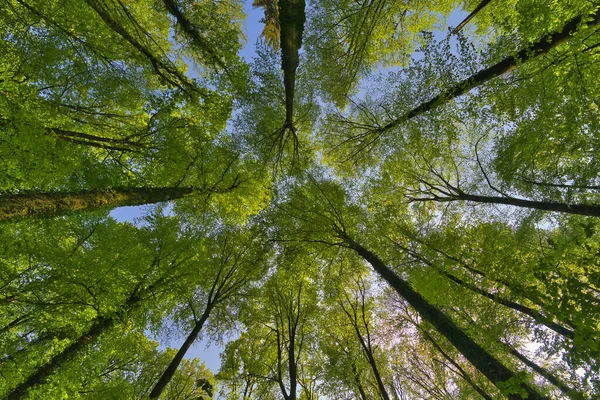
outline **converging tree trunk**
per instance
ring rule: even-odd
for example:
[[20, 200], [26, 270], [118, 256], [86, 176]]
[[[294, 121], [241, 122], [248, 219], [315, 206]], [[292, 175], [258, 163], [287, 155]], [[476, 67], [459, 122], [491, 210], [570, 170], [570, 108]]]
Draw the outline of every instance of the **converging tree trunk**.
[[[530, 368], [543, 377], [559, 389], [561, 390], [561, 392], [568, 396], [572, 395], [581, 394], [566, 384], [561, 380], [549, 371], [529, 359], [524, 355], [515, 349], [507, 345], [506, 345], [510, 353]], [[580, 397], [574, 397], [577, 398], [585, 398], [582, 396]]]
[[360, 379], [360, 376], [355, 363], [352, 360], [352, 370], [354, 382], [360, 395], [361, 399], [362, 400], [367, 400], [367, 397], [363, 386]]
[[464, 192], [457, 184], [453, 184], [445, 180], [439, 184], [420, 179], [420, 182], [427, 188], [414, 190], [409, 189], [410, 194], [405, 195], [409, 202], [428, 202], [430, 201], [443, 203], [446, 202], [463, 201], [474, 202], [484, 204], [490, 204], [507, 205], [544, 211], [555, 212], [596, 217], [600, 217], [600, 206], [595, 204], [566, 203], [554, 201], [540, 201], [516, 198], [509, 195], [495, 196], [481, 195]]
[[[342, 238], [348, 247], [353, 250], [369, 263], [378, 274], [382, 278], [402, 297], [416, 310], [423, 319], [428, 322], [465, 356], [465, 358], [495, 385], [502, 390], [502, 384], [512, 379], [513, 382], [519, 382], [518, 377], [472, 339], [447, 316], [434, 306], [428, 302], [405, 281], [388, 268], [379, 257], [362, 246], [347, 235], [342, 233]], [[526, 392], [530, 400], [548, 399], [524, 383], [519, 383], [520, 388]], [[521, 400], [521, 395], [509, 394], [508, 399]]]
[[288, 367], [290, 383], [290, 387], [288, 399], [291, 400], [296, 400], [297, 396], [297, 380], [298, 376], [297, 361], [297, 356], [295, 348], [296, 336], [296, 324], [289, 332], [288, 359]]
[[7, 400], [17, 400], [25, 398], [29, 390], [43, 383], [61, 367], [66, 362], [70, 361], [88, 346], [100, 337], [104, 333], [114, 326], [123, 316], [128, 311], [140, 302], [142, 294], [152, 289], [149, 288], [140, 292], [138, 284], [127, 300], [123, 303], [118, 312], [108, 316], [101, 315], [96, 318], [88, 330], [72, 342], [68, 346], [45, 363], [37, 367], [35, 371], [23, 382], [16, 386], [6, 397]]
[[158, 56], [132, 36], [109, 12], [103, 3], [97, 0], [85, 0], [89, 7], [91, 7], [107, 26], [126, 41], [139, 52], [145, 56], [152, 66], [156, 74], [174, 86], [197, 92], [206, 98], [207, 93], [196, 86], [169, 60]]
[[[343, 300], [339, 299], [338, 303], [344, 312], [351, 324], [363, 351], [363, 355], [366, 357], [375, 378], [380, 395], [383, 400], [390, 400], [390, 397], [385, 386], [375, 359], [374, 354], [371, 335], [368, 321], [365, 314], [365, 294], [361, 287], [358, 301], [360, 302], [360, 307], [354, 303], [345, 292], [344, 295], [349, 306], [345, 305]], [[365, 331], [364, 336], [359, 325], [362, 325]], [[362, 324], [358, 322], [362, 320]]]
[[45, 131], [50, 134], [54, 134], [57, 139], [82, 145], [110, 150], [129, 152], [140, 151], [145, 145], [131, 141], [126, 138], [117, 139], [113, 138], [108, 138], [81, 132], [56, 128], [45, 128]]
[[158, 399], [168, 384], [172, 379], [183, 358], [193, 343], [194, 343], [208, 318], [214, 304], [209, 303], [199, 320], [195, 323], [194, 327], [166, 369], [163, 373], [151, 392], [149, 396], [150, 399]]
[[293, 125], [293, 111], [295, 90], [296, 72], [299, 62], [299, 50], [301, 46], [305, 20], [305, 0], [278, 0], [279, 11], [280, 33], [280, 38], [282, 57], [282, 67], [284, 74], [284, 81], [286, 104], [286, 117], [285, 126], [291, 128]]
[[0, 195], [0, 221], [14, 221], [29, 217], [51, 217], [79, 211], [89, 211], [104, 208], [113, 208], [123, 206], [130, 206], [157, 203], [181, 198], [195, 194], [201, 191], [187, 187], [168, 187], [160, 188], [142, 187], [133, 189], [120, 188], [62, 193], [33, 193], [6, 195]]
[[508, 205], [545, 211], [561, 212], [564, 213], [589, 216], [600, 217], [600, 206], [591, 204], [574, 204], [562, 203], [551, 201], [539, 201], [520, 199], [512, 197], [488, 196], [476, 195], [465, 193], [461, 193], [452, 200], [461, 200], [489, 204], [497, 204]]
[[[526, 62], [535, 57], [546, 53], [568, 40], [579, 25], [588, 15], [583, 16], [578, 16], [566, 22], [561, 29], [543, 36], [537, 41], [514, 54], [487, 68], [481, 70], [475, 74], [463, 80], [455, 85], [409, 111], [379, 128], [375, 129], [375, 133], [380, 135], [419, 115], [436, 108], [441, 105], [457, 97], [462, 95], [483, 84], [516, 68], [518, 64]], [[600, 24], [600, 10], [597, 10], [595, 14], [591, 15], [592, 20], [586, 22], [587, 27], [595, 27]]]
[[485, 392], [480, 386], [476, 384], [470, 376], [450, 355], [446, 353], [436, 341], [428, 333], [421, 329], [420, 330], [423, 335], [436, 349], [448, 362], [456, 368], [455, 372], [471, 386], [480, 396], [486, 400], [493, 400], [490, 395]]
[[470, 284], [455, 276], [442, 270], [441, 273], [452, 281], [469, 290], [485, 297], [497, 303], [529, 316], [535, 320], [536, 322], [545, 326], [564, 337], [572, 340], [574, 337], [574, 332], [571, 330], [563, 326], [552, 321], [552, 319], [544, 315], [538, 311], [510, 300], [504, 298], [493, 293], [490, 293], [474, 285]]
[[233, 256], [231, 252], [226, 251], [228, 240], [225, 240], [225, 249], [221, 249], [222, 252], [219, 266], [210, 288], [207, 293], [206, 304], [203, 313], [198, 320], [194, 313], [194, 327], [153, 388], [149, 396], [150, 399], [158, 399], [167, 386], [171, 381], [183, 358], [200, 333], [214, 308], [221, 302], [233, 295], [250, 279], [248, 274], [242, 274], [238, 275], [241, 255]]
[[372, 349], [370, 344], [365, 343], [365, 341], [357, 327], [355, 327], [356, 332], [366, 357], [372, 370], [374, 376], [376, 380], [379, 392], [383, 400], [390, 400], [390, 398], [386, 388], [383, 382], [380, 371], [374, 358]]
[[478, 13], [487, 5], [492, 1], [490, 0], [482, 0], [468, 16], [450, 33], [452, 34], [456, 34], [463, 29], [473, 17]]
[[197, 50], [204, 54], [213, 64], [221, 68], [225, 71], [228, 72], [226, 67], [220, 58], [215, 52], [213, 48], [207, 40], [202, 35], [190, 19], [186, 17], [184, 13], [175, 0], [162, 0], [169, 13], [176, 19], [177, 23], [181, 28], [191, 39]]
[[529, 316], [535, 320], [536, 322], [545, 326], [568, 339], [573, 339], [575, 335], [573, 331], [553, 321], [551, 317], [546, 316], [539, 311], [502, 297], [497, 294], [489, 292], [480, 288], [473, 284], [469, 283], [436, 265], [416, 252], [398, 243], [394, 242], [396, 246], [408, 254], [415, 259], [433, 268], [441, 274], [453, 282], [471, 291], [487, 298], [499, 304]]

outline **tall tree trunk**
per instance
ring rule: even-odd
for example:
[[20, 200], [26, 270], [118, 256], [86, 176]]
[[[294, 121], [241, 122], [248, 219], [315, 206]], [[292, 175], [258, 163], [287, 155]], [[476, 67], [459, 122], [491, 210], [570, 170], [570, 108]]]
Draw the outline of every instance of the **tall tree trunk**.
[[578, 393], [577, 391], [571, 388], [563, 382], [557, 377], [549, 371], [530, 360], [524, 355], [515, 349], [507, 345], [506, 345], [509, 350], [509, 352], [530, 368], [543, 377], [555, 386], [561, 390], [561, 392], [568, 396]]
[[[435, 108], [487, 82], [516, 68], [519, 63], [523, 63], [539, 55], [547, 53], [569, 39], [583, 19], [588, 17], [588, 15], [576, 17], [567, 22], [562, 28], [555, 32], [543, 36], [536, 42], [522, 49], [514, 55], [509, 56], [494, 65], [480, 71], [470, 77], [463, 80], [447, 90], [434, 97], [430, 100], [419, 105], [398, 118], [391, 121], [382, 127], [376, 129], [376, 133], [380, 135], [415, 117]], [[600, 24], [600, 9], [596, 13], [591, 15], [592, 20], [585, 23], [589, 27], [594, 27]]]
[[360, 394], [361, 400], [367, 400], [367, 397], [362, 384], [360, 380], [360, 377], [355, 363], [352, 360], [352, 370], [354, 381]]
[[31, 313], [27, 313], [13, 320], [9, 323], [0, 329], [0, 335], [1, 335], [9, 331], [13, 328], [21, 324], [26, 322], [30, 319], [31, 315]]
[[87, 141], [105, 143], [125, 145], [130, 145], [139, 147], [143, 147], [143, 145], [139, 143], [133, 142], [125, 138], [116, 139], [114, 138], [108, 138], [76, 131], [60, 129], [61, 128], [45, 128], [47, 132], [52, 133], [58, 136], [65, 137], [72, 137]]
[[359, 328], [356, 321], [352, 319], [348, 312], [344, 310], [350, 319], [354, 327], [355, 332], [370, 366], [375, 377], [380, 394], [383, 400], [390, 400], [389, 396], [386, 389], [376, 362], [373, 355], [372, 349], [370, 344], [365, 343], [365, 340], [360, 332]]
[[[297, 392], [297, 369], [295, 349], [295, 342], [296, 330], [295, 328], [290, 331], [290, 339], [288, 351], [288, 367], [290, 383], [290, 387], [288, 399], [291, 400], [296, 400]], [[297, 306], [300, 307], [300, 305]]]
[[209, 58], [212, 63], [221, 68], [229, 74], [228, 70], [218, 55], [216, 54], [211, 45], [201, 34], [190, 20], [185, 15], [181, 9], [177, 4], [176, 0], [162, 0], [168, 12], [176, 19], [177, 23], [187, 35], [191, 38], [193, 43], [198, 50]]
[[[464, 355], [466, 359], [494, 384], [501, 389], [502, 384], [512, 378], [516, 379], [516, 375], [480, 346], [472, 339], [447, 316], [434, 306], [428, 302], [405, 281], [398, 276], [390, 269], [374, 254], [346, 235], [342, 234], [345, 243], [370, 264], [379, 275], [402, 297], [416, 310], [423, 319], [431, 324], [454, 346]], [[547, 399], [526, 384], [520, 384], [520, 388], [528, 394], [528, 399], [533, 400]], [[519, 395], [508, 395], [508, 399], [521, 400]]]
[[61, 141], [66, 142], [72, 143], [84, 146], [99, 148], [107, 150], [111, 150], [125, 152], [131, 152], [135, 151], [126, 147], [121, 147], [108, 144], [93, 142], [60, 135], [56, 135], [56, 139]]
[[285, 125], [291, 128], [293, 125], [293, 110], [295, 90], [296, 72], [299, 62], [299, 50], [301, 46], [305, 20], [305, 0], [278, 0], [279, 11], [280, 33], [280, 39], [282, 55], [282, 67], [284, 74], [284, 82], [286, 102], [286, 118]]
[[0, 195], [0, 221], [13, 221], [29, 217], [48, 217], [81, 211], [89, 211], [104, 208], [113, 208], [121, 206], [130, 206], [157, 203], [185, 197], [197, 193], [197, 190], [186, 187], [167, 187], [161, 188], [141, 187], [129, 189], [120, 188], [62, 193], [36, 193], [5, 195]]
[[367, 349], [362, 338], [363, 337], [358, 337], [363, 345], [363, 350], [365, 350], [366, 355], [376, 380], [379, 391], [381, 396], [383, 400], [390, 400], [390, 398], [383, 382], [380, 372], [378, 368], [375, 360], [372, 353], [371, 349]]
[[561, 212], [564, 213], [589, 216], [600, 217], [600, 206], [591, 204], [590, 205], [582, 204], [571, 204], [548, 201], [537, 201], [521, 199], [510, 197], [489, 196], [475, 195], [460, 192], [462, 193], [448, 199], [453, 200], [461, 200], [489, 204], [500, 204], [540, 210], [545, 211]]
[[451, 34], [455, 34], [457, 33], [469, 23], [472, 18], [488, 4], [492, 1], [490, 0], [482, 0], [468, 16], [451, 32]]
[[534, 319], [537, 323], [542, 324], [559, 334], [571, 340], [574, 338], [574, 331], [565, 327], [552, 321], [552, 319], [544, 315], [540, 312], [536, 310], [513, 301], [504, 298], [496, 294], [490, 293], [480, 288], [473, 284], [468, 283], [436, 265], [416, 252], [396, 242], [395, 245], [417, 260], [433, 268], [441, 274], [445, 276], [453, 282], [473, 292], [483, 296], [497, 303], [529, 316]]
[[445, 271], [440, 270], [441, 273], [452, 281], [473, 292], [488, 298], [497, 303], [529, 316], [535, 320], [536, 322], [545, 326], [564, 337], [572, 340], [574, 337], [574, 332], [571, 330], [561, 325], [554, 322], [549, 318], [543, 315], [538, 311], [501, 297], [496, 294], [493, 294], [468, 283], [457, 277]]
[[183, 358], [193, 343], [194, 343], [208, 318], [214, 304], [209, 303], [201, 317], [196, 323], [194, 327], [160, 378], [152, 390], [149, 396], [150, 399], [158, 399], [168, 384], [172, 379]]
[[[59, 353], [55, 355], [48, 361], [44, 364], [38, 367], [26, 380], [15, 387], [6, 397], [7, 400], [16, 400], [25, 398], [30, 389], [43, 383], [65, 363], [71, 360], [101, 335], [114, 326], [116, 322], [120, 320], [123, 315], [141, 300], [141, 293], [138, 285], [121, 307], [119, 311], [111, 316], [98, 316], [94, 321], [89, 329], [75, 340]], [[144, 291], [152, 290], [149, 288]]]
[[132, 46], [147, 58], [156, 73], [171, 84], [182, 89], [184, 85], [188, 90], [195, 91], [206, 98], [207, 94], [205, 90], [199, 88], [195, 85], [169, 60], [160, 59], [150, 50], [132, 36], [118, 21], [114, 19], [104, 6], [99, 0], [84, 0], [96, 13], [110, 29], [120, 36]]
[[458, 374], [483, 398], [486, 400], [493, 400], [482, 388], [477, 385], [469, 375], [453, 358], [448, 355], [434, 339], [425, 331], [421, 330], [424, 336], [448, 362], [449, 362], [458, 370]]
[[50, 134], [55, 134], [56, 139], [77, 144], [109, 150], [128, 152], [133, 152], [138, 151], [145, 146], [139, 143], [132, 142], [124, 138], [122, 139], [107, 138], [89, 134], [57, 128], [45, 128], [45, 131]]

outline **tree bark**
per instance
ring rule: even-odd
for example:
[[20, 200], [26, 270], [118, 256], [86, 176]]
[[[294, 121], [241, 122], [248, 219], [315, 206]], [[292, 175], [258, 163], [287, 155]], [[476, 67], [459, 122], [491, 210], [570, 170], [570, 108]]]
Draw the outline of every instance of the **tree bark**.
[[571, 340], [574, 338], [574, 332], [567, 328], [554, 322], [549, 318], [543, 315], [538, 311], [501, 297], [496, 294], [493, 294], [468, 283], [457, 277], [445, 271], [439, 270], [443, 275], [447, 277], [452, 281], [465, 288], [473, 292], [481, 295], [497, 303], [529, 316], [539, 323], [547, 327], [557, 333]]
[[219, 57], [213, 50], [210, 44], [200, 33], [194, 26], [192, 22], [189, 20], [178, 6], [175, 0], [162, 0], [168, 12], [174, 17], [181, 28], [192, 40], [192, 41], [201, 52], [206, 54], [213, 63], [221, 68], [225, 71], [228, 72], [226, 67]]
[[104, 208], [113, 208], [123, 206], [130, 206], [157, 203], [185, 197], [197, 193], [195, 189], [184, 187], [167, 187], [161, 188], [141, 187], [129, 189], [121, 188], [63, 193], [35, 193], [4, 195], [0, 195], [0, 221], [14, 221], [29, 217], [51, 217], [79, 211], [89, 211]]
[[74, 137], [83, 140], [87, 141], [114, 144], [130, 145], [137, 146], [142, 146], [138, 143], [132, 142], [124, 138], [121, 139], [109, 138], [99, 136], [76, 131], [66, 130], [58, 128], [45, 128], [47, 132], [53, 133], [60, 137]]
[[208, 318], [212, 308], [212, 304], [209, 303], [201, 317], [196, 323], [194, 327], [162, 375], [154, 387], [149, 396], [150, 399], [158, 399], [168, 384], [172, 379], [183, 358], [193, 343], [194, 343]]
[[25, 398], [28, 390], [43, 383], [61, 367], [66, 362], [72, 359], [91, 343], [96, 340], [99, 336], [114, 325], [116, 318], [112, 317], [99, 316], [95, 321], [90, 329], [58, 354], [53, 357], [45, 364], [41, 366], [25, 381], [20, 384], [7, 395], [6, 400], [16, 400]]
[[[423, 319], [431, 324], [454, 346], [464, 355], [466, 359], [494, 384], [502, 390], [502, 384], [512, 378], [518, 379], [516, 375], [472, 339], [447, 316], [434, 306], [428, 302], [405, 281], [388, 268], [379, 257], [362, 246], [347, 235], [342, 234], [345, 243], [365, 260], [370, 263], [374, 270], [402, 297], [416, 310]], [[529, 400], [536, 400], [547, 399], [529, 386], [525, 384], [519, 384], [520, 388], [526, 392]], [[521, 400], [521, 396], [512, 394], [507, 397], [512, 400]]]
[[380, 394], [383, 400], [391, 400], [388, 394], [380, 374], [377, 364], [374, 358], [372, 348], [370, 344], [370, 339], [368, 331], [367, 336], [368, 343], [366, 343], [360, 331], [356, 318], [353, 318], [342, 304], [342, 308], [352, 324], [363, 351], [375, 377]]
[[17, 400], [25, 398], [29, 390], [34, 387], [42, 384], [62, 366], [66, 362], [70, 361], [89, 345], [105, 332], [114, 326], [117, 321], [129, 310], [141, 300], [141, 295], [138, 285], [116, 314], [109, 316], [98, 316], [94, 321], [89, 329], [75, 340], [59, 353], [54, 356], [47, 362], [36, 369], [26, 380], [15, 387], [6, 397], [7, 400]]
[[433, 345], [440, 354], [458, 370], [459, 374], [479, 395], [486, 400], [494, 400], [484, 390], [475, 383], [469, 375], [453, 358], [448, 355], [434, 339], [425, 331], [421, 330], [421, 331], [426, 339], [433, 344]]
[[[574, 338], [574, 331], [552, 321], [552, 319], [544, 315], [540, 312], [531, 308], [489, 292], [469, 283], [437, 266], [416, 252], [395, 242], [395, 245], [410, 255], [417, 260], [431, 267], [455, 283], [473, 292], [483, 296], [497, 303], [529, 316], [534, 319], [537, 323], [542, 324], [559, 334], [571, 340]], [[450, 258], [454, 261], [461, 262], [455, 258]], [[486, 274], [481, 275], [485, 277]]]
[[358, 371], [354, 362], [352, 360], [352, 369], [354, 380], [362, 400], [367, 400], [367, 397], [362, 384], [360, 380], [360, 377]]
[[71, 137], [60, 136], [56, 136], [56, 139], [60, 140], [60, 141], [72, 143], [80, 145], [110, 150], [126, 152], [133, 152], [133, 150], [129, 148], [116, 146], [108, 144], [92, 142], [73, 138]]
[[[164, 61], [160, 59], [130, 34], [126, 30], [119, 22], [112, 17], [98, 0], [85, 0], [88, 5], [92, 8], [108, 27], [125, 40], [148, 59], [156, 73], [171, 84], [177, 87], [185, 86], [188, 90], [190, 89], [207, 98], [207, 93], [196, 86], [168, 60]], [[173, 79], [174, 77], [177, 81]]]
[[[296, 400], [297, 392], [297, 369], [295, 349], [295, 343], [296, 329], [295, 326], [293, 330], [291, 328], [289, 336], [290, 337], [288, 351], [288, 364], [290, 383], [290, 387], [288, 399], [291, 400]], [[297, 305], [300, 307], [300, 304]]]
[[488, 4], [492, 1], [490, 0], [482, 0], [470, 14], [452, 31], [451, 34], [455, 34], [457, 33], [469, 23], [472, 18]]
[[16, 318], [9, 323], [5, 326], [1, 328], [0, 329], [0, 335], [1, 335], [9, 331], [13, 328], [19, 325], [28, 321], [31, 315], [32, 314], [28, 313]]
[[568, 386], [557, 377], [549, 371], [530, 360], [526, 356], [522, 354], [518, 351], [507, 345], [509, 352], [530, 368], [543, 377], [555, 386], [561, 390], [561, 392], [570, 397], [569, 394], [574, 394], [578, 392]]
[[391, 400], [388, 394], [384, 384], [379, 370], [370, 348], [368, 350], [365, 344], [363, 338], [359, 335], [359, 339], [365, 351], [367, 358], [372, 370], [375, 377], [380, 394], [383, 400]]
[[[571, 35], [577, 28], [584, 18], [589, 17], [587, 16], [578, 16], [570, 20], [558, 31], [543, 36], [536, 42], [522, 49], [514, 55], [509, 56], [494, 65], [480, 71], [470, 77], [463, 80], [447, 90], [434, 97], [430, 100], [417, 106], [400, 117], [375, 130], [375, 133], [380, 135], [417, 116], [436, 108], [440, 105], [460, 96], [481, 85], [516, 68], [518, 64], [523, 63], [539, 55], [544, 54], [555, 48], [569, 39]], [[595, 14], [591, 14], [592, 20], [587, 22], [587, 27], [594, 27], [600, 24], [600, 10], [596, 10]]]
[[282, 56], [282, 67], [284, 74], [284, 83], [286, 99], [286, 117], [285, 126], [289, 127], [293, 127], [293, 110], [295, 90], [296, 72], [299, 62], [299, 50], [302, 44], [302, 38], [305, 20], [305, 0], [279, 0], [278, 5], [279, 9], [280, 37]]
[[588, 216], [600, 217], [600, 206], [591, 204], [590, 205], [582, 204], [571, 204], [548, 201], [537, 201], [514, 198], [515, 197], [484, 196], [480, 195], [474, 195], [466, 193], [460, 193], [453, 199], [489, 204], [500, 204], [540, 210], [545, 211], [549, 211]]

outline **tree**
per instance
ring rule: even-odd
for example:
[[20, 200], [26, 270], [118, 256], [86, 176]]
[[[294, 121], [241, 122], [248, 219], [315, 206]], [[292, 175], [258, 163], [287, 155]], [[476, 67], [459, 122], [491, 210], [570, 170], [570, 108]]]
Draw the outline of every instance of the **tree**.
[[[194, 241], [193, 235], [177, 240], [183, 229], [176, 219], [157, 216], [147, 219], [153, 222], [153, 229], [137, 229], [127, 224], [119, 224], [112, 220], [73, 220], [74, 229], [50, 226], [40, 240], [38, 231], [24, 231], [25, 246], [14, 246], [7, 261], [8, 268], [4, 293], [10, 293], [12, 313], [35, 316], [17, 329], [24, 334], [20, 341], [37, 340], [41, 346], [31, 346], [24, 359], [19, 360], [3, 373], [13, 375], [5, 394], [8, 398], [24, 398], [27, 392], [44, 383], [54, 374], [114, 328], [123, 329], [123, 323], [135, 316], [137, 309], [148, 307], [148, 301], [173, 287], [177, 281], [190, 275], [190, 260], [195, 254], [190, 244]], [[42, 350], [47, 351], [40, 363], [34, 362], [31, 356]], [[25, 256], [29, 261], [29, 265], [22, 266], [20, 261]], [[7, 342], [7, 350], [21, 344]], [[85, 265], [96, 265], [93, 272], [86, 269]], [[57, 243], [55, 234], [62, 239]], [[117, 246], [115, 239], [122, 242]]]
[[[249, 306], [243, 318], [248, 334], [239, 339], [240, 347], [244, 347], [248, 340], [257, 344], [257, 351], [244, 354], [257, 358], [243, 359], [243, 376], [257, 379], [279, 391], [279, 397], [290, 399], [311, 398], [311, 394], [307, 392], [306, 378], [304, 365], [311, 349], [312, 331], [310, 322], [316, 310], [316, 287], [309, 277], [303, 277], [299, 279], [283, 270], [268, 279], [264, 286], [264, 294], [257, 296]], [[299, 263], [309, 269], [308, 260], [290, 255], [282, 259], [290, 263]], [[235, 378], [239, 370], [235, 369], [218, 373], [222, 377], [229, 375], [229, 379]], [[247, 383], [242, 398], [246, 398], [247, 393], [252, 390]], [[228, 366], [233, 361], [225, 359], [224, 365]], [[232, 390], [233, 398], [238, 398], [239, 394]]]
[[[211, 238], [216, 244], [215, 248], [211, 249], [211, 253], [220, 255], [210, 260], [202, 260], [209, 265], [203, 266], [207, 273], [196, 287], [192, 296], [188, 301], [189, 307], [193, 317], [193, 327], [180, 348], [153, 388], [149, 396], [151, 399], [159, 398], [175, 374], [186, 353], [198, 337], [209, 318], [215, 308], [223, 306], [237, 296], [242, 296], [247, 287], [254, 279], [258, 279], [265, 269], [260, 267], [268, 250], [256, 240], [241, 233], [233, 231], [229, 232], [225, 231]], [[197, 307], [203, 311], [200, 315], [195, 314]]]
[[[327, 182], [322, 183], [312, 180], [312, 193], [301, 189], [296, 192], [296, 197], [289, 203], [283, 205], [283, 216], [295, 219], [299, 222], [287, 224], [292, 225], [291, 231], [285, 231], [283, 239], [290, 239], [320, 242], [332, 246], [341, 246], [353, 251], [371, 265], [376, 273], [385, 281], [420, 314], [424, 320], [431, 324], [454, 346], [484, 375], [501, 390], [507, 390], [508, 397], [518, 398], [522, 392], [533, 398], [545, 398], [525, 383], [520, 382], [518, 377], [495, 357], [472, 339], [445, 313], [427, 300], [391, 269], [374, 253], [359, 243], [352, 236], [348, 229], [357, 229], [347, 224], [355, 220], [356, 216], [345, 217], [344, 193], [338, 187]], [[322, 196], [324, 203], [320, 206], [308, 206], [308, 209], [301, 206], [307, 198], [307, 194]], [[328, 221], [319, 228], [314, 228], [316, 218]], [[298, 223], [306, 225], [299, 228], [300, 236], [295, 230]], [[298, 211], [284, 211], [289, 207]]]
[[[568, 21], [556, 31], [540, 37], [536, 42], [521, 49], [514, 55], [508, 56], [493, 65], [478, 71], [474, 74], [459, 81], [450, 87], [443, 90], [428, 100], [407, 111], [400, 116], [383, 123], [376, 122], [366, 123], [341, 117], [338, 122], [348, 129], [343, 143], [355, 143], [355, 148], [351, 153], [349, 158], [355, 157], [360, 153], [369, 149], [385, 134], [404, 123], [468, 92], [479, 86], [516, 68], [518, 63], [525, 62], [538, 55], [546, 53], [568, 40], [573, 32], [589, 17], [586, 13], [575, 17]], [[591, 21], [589, 25], [593, 27], [600, 23], [600, 12], [596, 11], [590, 16]], [[370, 117], [368, 109], [357, 107], [355, 113], [363, 113]]]
[[[360, 278], [354, 282], [357, 287], [353, 288], [356, 291], [350, 295], [343, 289], [339, 299], [338, 304], [341, 308], [348, 319], [355, 333], [364, 354], [371, 368], [377, 384], [379, 395], [383, 400], [389, 400], [390, 396], [384, 383], [374, 355], [375, 349], [374, 339], [371, 330], [372, 330], [366, 296], [367, 287], [365, 281]], [[355, 374], [355, 380], [360, 393], [361, 386], [354, 370]], [[360, 394], [365, 396], [364, 391]]]

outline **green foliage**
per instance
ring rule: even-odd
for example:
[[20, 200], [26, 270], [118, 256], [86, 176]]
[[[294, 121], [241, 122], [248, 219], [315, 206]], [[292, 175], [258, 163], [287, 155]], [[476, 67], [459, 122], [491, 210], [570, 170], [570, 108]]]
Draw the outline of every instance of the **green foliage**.
[[[0, 396], [9, 398], [143, 399], [149, 394], [178, 351], [155, 342], [188, 335], [203, 320], [198, 336], [223, 346], [221, 370], [215, 375], [199, 360], [183, 358], [160, 399], [266, 399], [425, 398], [448, 399], [545, 397], [596, 398], [600, 390], [600, 268], [598, 128], [599, 5], [585, 0], [489, 2], [457, 35], [447, 35], [448, 17], [459, 7], [472, 11], [480, 1], [323, 1], [307, 5], [296, 77], [293, 114], [287, 116], [277, 1], [254, 1], [254, 6], [265, 8], [265, 31], [250, 64], [240, 59], [245, 15], [242, 1], [13, 0], [0, 3], [0, 196], [33, 196], [44, 193], [141, 188], [184, 188], [196, 194], [151, 208], [136, 222], [119, 222], [100, 211], [0, 224]], [[473, 359], [424, 309], [438, 311], [485, 355], [505, 366], [510, 378], [494, 382]], [[580, 16], [563, 41], [533, 44], [543, 36], [556, 37], [568, 21]], [[404, 299], [384, 283], [392, 274], [407, 286]], [[390, 272], [370, 268], [365, 252], [374, 255]], [[413, 309], [416, 296], [429, 308]], [[296, 131], [285, 134], [289, 116]]]

